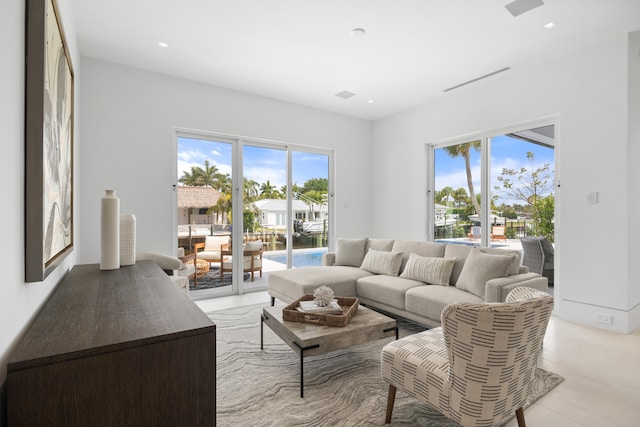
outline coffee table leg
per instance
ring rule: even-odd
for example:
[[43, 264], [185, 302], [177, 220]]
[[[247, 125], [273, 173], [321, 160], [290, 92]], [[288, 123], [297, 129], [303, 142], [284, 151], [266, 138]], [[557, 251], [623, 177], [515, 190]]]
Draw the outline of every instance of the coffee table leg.
[[261, 314], [261, 331], [260, 329], [261, 335], [261, 350], [263, 350], [263, 327], [265, 319], [264, 315]]
[[299, 349], [300, 361], [300, 397], [304, 399], [304, 371], [303, 367], [304, 353], [307, 350], [315, 349], [320, 347], [319, 343], [311, 346], [302, 347], [296, 342], [294, 340], [293, 344]]
[[394, 326], [394, 327], [387, 329], [383, 330], [385, 333], [390, 331], [395, 330], [395, 339], [398, 340], [399, 338], [399, 330], [398, 326]]

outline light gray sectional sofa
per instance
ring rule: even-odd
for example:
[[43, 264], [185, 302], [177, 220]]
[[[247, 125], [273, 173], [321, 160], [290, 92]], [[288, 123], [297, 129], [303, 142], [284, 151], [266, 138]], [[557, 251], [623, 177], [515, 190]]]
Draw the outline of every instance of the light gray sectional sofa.
[[330, 286], [338, 297], [358, 297], [361, 303], [414, 321], [430, 327], [440, 326], [440, 314], [446, 305], [453, 302], [503, 302], [510, 291], [520, 285], [548, 292], [547, 278], [535, 273], [529, 273], [527, 267], [521, 265], [522, 255], [520, 251], [473, 247], [461, 244], [449, 244], [420, 241], [377, 239], [337, 239], [335, 252], [323, 254], [322, 266], [303, 267], [269, 273], [268, 288], [272, 306], [276, 298], [289, 304], [304, 295], [313, 294], [314, 289], [322, 285]]

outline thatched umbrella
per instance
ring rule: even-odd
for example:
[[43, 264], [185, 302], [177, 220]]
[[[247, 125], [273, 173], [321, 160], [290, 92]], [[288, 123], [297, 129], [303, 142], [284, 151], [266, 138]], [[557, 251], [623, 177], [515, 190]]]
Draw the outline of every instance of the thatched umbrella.
[[217, 204], [217, 201], [222, 197], [222, 193], [215, 189], [210, 187], [177, 186], [178, 193], [177, 202], [178, 208], [187, 208], [189, 216], [188, 222], [191, 222], [190, 213], [191, 215], [191, 208], [209, 208]]

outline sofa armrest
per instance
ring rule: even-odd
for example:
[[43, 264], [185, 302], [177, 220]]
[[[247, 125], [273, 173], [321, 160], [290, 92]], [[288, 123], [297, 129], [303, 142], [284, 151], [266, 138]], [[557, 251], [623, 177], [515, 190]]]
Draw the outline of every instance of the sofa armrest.
[[520, 286], [524, 286], [540, 290], [544, 292], [548, 292], [548, 279], [536, 273], [526, 273], [488, 280], [485, 286], [485, 302], [504, 302], [509, 292], [513, 289]]
[[322, 266], [330, 266], [334, 265], [335, 261], [335, 253], [331, 252], [327, 252], [322, 254], [321, 263]]

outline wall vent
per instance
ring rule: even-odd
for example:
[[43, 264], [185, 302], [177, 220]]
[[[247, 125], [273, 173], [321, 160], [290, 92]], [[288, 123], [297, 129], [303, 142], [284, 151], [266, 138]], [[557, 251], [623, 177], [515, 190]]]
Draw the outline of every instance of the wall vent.
[[504, 72], [511, 69], [509, 68], [511, 67], [504, 67], [504, 68], [473, 79], [468, 81], [451, 87], [444, 90], [443, 92], [447, 92], [464, 86], [478, 81], [495, 75]]
[[543, 5], [543, 2], [540, 0], [516, 0], [504, 6], [514, 17], [516, 17], [533, 9]]
[[345, 99], [355, 96], [355, 93], [345, 90], [334, 95], [336, 96]]

